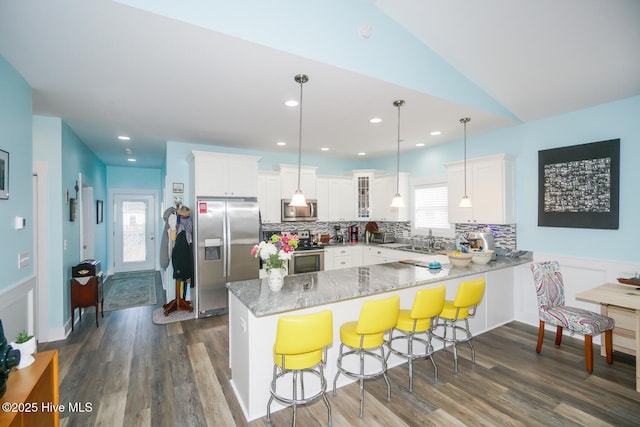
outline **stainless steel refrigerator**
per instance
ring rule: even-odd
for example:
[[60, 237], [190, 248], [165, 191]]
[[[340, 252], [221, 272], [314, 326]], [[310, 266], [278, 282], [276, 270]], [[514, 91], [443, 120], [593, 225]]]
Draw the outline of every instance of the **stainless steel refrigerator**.
[[259, 240], [260, 220], [258, 204], [256, 198], [240, 199], [197, 198], [194, 231], [194, 240], [196, 244], [195, 277], [195, 308], [200, 318], [228, 312], [228, 304], [226, 283], [243, 280], [255, 279], [259, 277], [259, 260], [251, 255], [251, 249]]

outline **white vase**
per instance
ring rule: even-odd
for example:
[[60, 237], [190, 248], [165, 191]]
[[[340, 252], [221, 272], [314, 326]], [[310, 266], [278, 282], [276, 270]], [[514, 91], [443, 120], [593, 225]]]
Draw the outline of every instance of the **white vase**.
[[282, 288], [283, 284], [284, 278], [283, 270], [279, 268], [274, 268], [269, 271], [268, 280], [269, 287], [271, 291], [278, 291]]
[[32, 364], [35, 360], [32, 355], [36, 350], [36, 340], [33, 336], [31, 339], [23, 343], [17, 344], [19, 343], [11, 342], [10, 344], [13, 348], [20, 351], [20, 362], [16, 369], [21, 369], [26, 367]]

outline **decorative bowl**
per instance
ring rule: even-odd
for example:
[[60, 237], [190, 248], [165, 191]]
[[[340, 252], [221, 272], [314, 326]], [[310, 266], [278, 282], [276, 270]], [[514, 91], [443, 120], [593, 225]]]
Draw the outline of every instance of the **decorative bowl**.
[[485, 250], [481, 251], [474, 251], [471, 253], [472, 257], [471, 261], [476, 264], [486, 264], [491, 261], [494, 251], [492, 250]]
[[447, 254], [451, 264], [455, 267], [467, 267], [471, 263], [472, 255], [471, 253], [454, 252], [450, 252]]

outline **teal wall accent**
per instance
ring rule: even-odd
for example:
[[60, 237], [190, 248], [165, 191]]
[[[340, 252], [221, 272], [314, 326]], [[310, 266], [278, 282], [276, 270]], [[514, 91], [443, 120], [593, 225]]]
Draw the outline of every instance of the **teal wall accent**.
[[[69, 191], [69, 198], [77, 198], [75, 187], [76, 183], [81, 184], [79, 177], [82, 173], [82, 185], [93, 187], [94, 200], [105, 200], [107, 192], [106, 181], [106, 167], [63, 120], [58, 117], [32, 116], [34, 154], [33, 161], [42, 161], [48, 163], [48, 269], [49, 325], [52, 330], [63, 331], [66, 324], [70, 319], [70, 306], [69, 283], [71, 275], [71, 267], [81, 261], [80, 242], [80, 206], [76, 209], [77, 217], [75, 222], [70, 221], [70, 206], [66, 199], [66, 192]], [[90, 225], [94, 227], [94, 257], [108, 263], [108, 252], [106, 242], [106, 224], [108, 220], [105, 212], [105, 221], [100, 225], [92, 221]]]
[[62, 122], [60, 118], [40, 116], [35, 115], [33, 119], [33, 137], [34, 161], [47, 162], [48, 204], [47, 220], [48, 226], [48, 246], [47, 250], [48, 262], [48, 275], [46, 279], [48, 286], [48, 324], [53, 327], [62, 328], [64, 323], [62, 316], [64, 279], [63, 256], [63, 244], [64, 236], [62, 224], [63, 220], [63, 206], [69, 207], [65, 203], [65, 196], [62, 185]]
[[[69, 190], [70, 197], [77, 197], [75, 186], [81, 173], [87, 185], [94, 187], [94, 199], [104, 199], [107, 193], [106, 184], [106, 167], [64, 121], [62, 123], [61, 150], [63, 154], [62, 159], [62, 191]], [[63, 309], [61, 318], [64, 324], [70, 317], [70, 306], [69, 283], [71, 276], [71, 267], [81, 262], [80, 239], [80, 209], [78, 205], [76, 221], [69, 221], [69, 206], [65, 204], [62, 208], [62, 219], [63, 239], [67, 241], [67, 247], [63, 254], [63, 284], [62, 289]], [[105, 224], [98, 225], [91, 223], [95, 228], [95, 242], [106, 241], [106, 229]], [[108, 263], [106, 245], [96, 243], [95, 252], [95, 258]]]
[[[9, 153], [9, 199], [0, 201], [0, 235], [4, 243], [0, 248], [0, 293], [23, 282], [34, 274], [33, 263], [21, 269], [18, 268], [18, 253], [28, 253], [33, 260], [33, 241], [32, 162], [32, 129], [31, 125], [32, 107], [31, 87], [4, 58], [0, 55], [0, 149]], [[14, 220], [16, 216], [24, 217], [28, 225], [24, 228], [16, 231]]]

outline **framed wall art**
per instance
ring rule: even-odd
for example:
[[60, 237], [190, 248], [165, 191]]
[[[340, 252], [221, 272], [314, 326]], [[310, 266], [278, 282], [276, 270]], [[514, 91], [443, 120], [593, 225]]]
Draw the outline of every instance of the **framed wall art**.
[[538, 184], [538, 226], [607, 229], [619, 229], [620, 138], [604, 141], [539, 151]]
[[184, 191], [184, 183], [173, 182], [173, 193], [183, 193]]
[[3, 150], [0, 150], [0, 199], [9, 199], [9, 153]]

